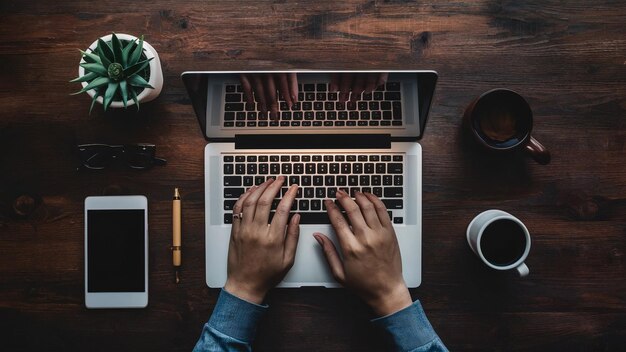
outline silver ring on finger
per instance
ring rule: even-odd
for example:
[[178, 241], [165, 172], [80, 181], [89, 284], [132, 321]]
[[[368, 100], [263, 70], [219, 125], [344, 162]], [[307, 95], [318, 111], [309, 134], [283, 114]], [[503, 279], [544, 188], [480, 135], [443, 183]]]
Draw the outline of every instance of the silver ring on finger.
[[243, 213], [241, 212], [237, 213], [233, 213], [233, 219], [243, 220]]

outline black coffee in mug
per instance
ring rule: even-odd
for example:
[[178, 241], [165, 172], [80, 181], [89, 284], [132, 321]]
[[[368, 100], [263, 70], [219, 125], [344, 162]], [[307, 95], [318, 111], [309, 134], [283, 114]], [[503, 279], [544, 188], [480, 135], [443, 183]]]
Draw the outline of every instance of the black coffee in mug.
[[480, 240], [480, 249], [485, 259], [495, 266], [507, 266], [512, 264], [519, 260], [524, 254], [526, 246], [526, 235], [523, 228], [515, 221], [508, 219], [498, 219], [487, 225], [484, 230]]

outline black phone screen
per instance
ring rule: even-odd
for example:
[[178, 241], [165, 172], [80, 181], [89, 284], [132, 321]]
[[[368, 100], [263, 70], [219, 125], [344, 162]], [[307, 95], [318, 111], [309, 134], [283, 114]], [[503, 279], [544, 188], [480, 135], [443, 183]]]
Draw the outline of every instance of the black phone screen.
[[145, 292], [145, 209], [129, 209], [127, 210], [87, 210], [87, 230], [88, 292]]

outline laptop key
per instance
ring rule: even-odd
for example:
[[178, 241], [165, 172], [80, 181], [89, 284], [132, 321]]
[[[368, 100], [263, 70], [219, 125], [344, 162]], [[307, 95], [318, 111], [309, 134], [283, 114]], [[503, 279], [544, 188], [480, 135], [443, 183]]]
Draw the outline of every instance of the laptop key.
[[384, 190], [384, 197], [387, 198], [399, 198], [403, 197], [403, 188], [401, 187], [385, 187]]
[[403, 164], [399, 163], [391, 163], [387, 164], [387, 173], [394, 174], [398, 174], [403, 172]]
[[225, 102], [241, 102], [242, 96], [241, 94], [237, 93], [228, 93], [226, 94], [225, 95]]
[[243, 111], [244, 109], [244, 104], [242, 103], [225, 103], [225, 107], [224, 110], [227, 111]]
[[298, 206], [300, 211], [304, 211], [309, 210], [309, 200], [305, 199], [302, 199], [298, 201]]
[[228, 93], [236, 92], [236, 86], [234, 85], [226, 85], [225, 90]]
[[401, 98], [401, 96], [399, 92], [385, 92], [385, 100], [389, 101], [394, 100], [400, 100]]
[[224, 210], [232, 210], [236, 201], [237, 200], [231, 199], [233, 200], [226, 199], [228, 200], [224, 200]]
[[226, 186], [241, 186], [242, 184], [242, 180], [241, 176], [224, 176], [224, 181], [223, 185]]
[[230, 213], [225, 213], [224, 216], [224, 224], [232, 224], [232, 215], [234, 214]]
[[225, 187], [224, 190], [224, 198], [239, 198], [245, 191], [245, 189], [243, 188], [237, 188]]
[[394, 178], [394, 185], [397, 186], [402, 186], [403, 184], [403, 176], [401, 175], [395, 175]]
[[310, 205], [311, 210], [321, 210], [321, 200], [317, 199], [315, 199], [310, 201]]
[[382, 199], [382, 201], [385, 205], [387, 209], [403, 209], [403, 200], [401, 199]]

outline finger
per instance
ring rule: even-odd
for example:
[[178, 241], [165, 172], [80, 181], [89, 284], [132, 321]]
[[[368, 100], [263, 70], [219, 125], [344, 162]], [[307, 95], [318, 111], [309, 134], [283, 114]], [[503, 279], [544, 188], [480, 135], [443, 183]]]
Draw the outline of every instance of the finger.
[[252, 105], [254, 104], [254, 100], [252, 87], [250, 81], [250, 80], [247, 74], [240, 74], [240, 81], [242, 85], [242, 88], [245, 94], [246, 101], [247, 103]]
[[340, 246], [344, 254], [346, 249], [357, 244], [354, 234], [351, 229], [347, 221], [337, 205], [332, 201], [327, 199], [324, 202], [326, 206], [328, 215], [338, 240]]
[[345, 274], [343, 266], [343, 263], [340, 258], [336, 248], [332, 241], [326, 236], [320, 233], [314, 233], [313, 235], [318, 242], [322, 247], [325, 256], [331, 271], [336, 280], [343, 285], [345, 281]]
[[298, 92], [299, 94], [298, 87], [298, 83], [297, 74], [294, 72], [288, 74], [289, 88], [289, 92], [292, 100], [292, 104], [298, 102]]
[[360, 209], [361, 213], [367, 224], [367, 226], [373, 229], [380, 229], [382, 226], [377, 214], [373, 203], [364, 194], [360, 192], [356, 192], [355, 197], [356, 202]]
[[366, 76], [367, 78], [366, 74], [360, 73], [362, 74], [356, 74], [355, 78], [352, 85], [352, 90], [350, 98], [351, 101], [354, 101], [361, 100], [361, 95], [363, 92], [365, 88]]
[[[285, 248], [284, 253], [286, 261], [292, 264], [295, 259], [296, 252], [300, 231], [299, 220], [300, 222], [300, 214], [295, 214], [292, 218], [287, 228], [285, 242]], [[278, 229], [282, 234], [284, 230], [280, 228]]]
[[253, 80], [254, 98], [257, 103], [257, 110], [264, 116], [267, 112], [267, 106], [265, 98], [265, 90], [263, 85], [263, 81], [264, 77], [260, 75], [252, 75]]
[[280, 229], [284, 229], [287, 224], [288, 219], [292, 204], [295, 199], [297, 193], [298, 185], [293, 184], [289, 189], [280, 202], [277, 208], [271, 223], [272, 227]]
[[339, 100], [340, 102], [344, 102], [348, 100], [353, 79], [353, 75], [349, 73], [343, 73], [345, 74], [340, 74], [340, 80], [339, 87], [340, 93]]
[[270, 111], [270, 115], [271, 119], [277, 119], [279, 107], [277, 94], [277, 90], [273, 75], [269, 74], [270, 75], [266, 75], [264, 82], [265, 86], [265, 99], [267, 104]]
[[329, 92], [337, 92], [339, 89], [339, 73], [331, 73], [330, 75]]
[[256, 205], [255, 218], [255, 223], [261, 225], [265, 225], [269, 223], [269, 216], [271, 209], [272, 203], [278, 192], [280, 192], [281, 186], [284, 184], [285, 176], [279, 177], [266, 188], [259, 198]]
[[271, 178], [260, 185], [255, 189], [251, 193], [246, 199], [243, 203], [243, 220], [241, 221], [243, 225], [252, 224], [255, 219], [255, 214], [258, 200], [265, 190], [273, 181]]
[[285, 102], [289, 108], [290, 110], [293, 103], [289, 89], [289, 85], [287, 75], [286, 73], [280, 73], [275, 75], [274, 79], [278, 82], [279, 86], [279, 90]]
[[363, 193], [372, 203], [374, 206], [379, 220], [382, 226], [386, 228], [393, 228], [390, 217], [384, 204], [376, 195], [369, 193]]
[[384, 85], [387, 82], [388, 78], [388, 73], [380, 73], [378, 79], [377, 83], [377, 87], [380, 86]]
[[[250, 194], [253, 189], [254, 188], [250, 188], [250, 189], [243, 193], [236, 202], [233, 207], [233, 214], [238, 214], [242, 212], [243, 208], [243, 203]], [[233, 220], [231, 232], [232, 235], [236, 236], [238, 235], [240, 226], [241, 220], [240, 220], [233, 218]]]
[[365, 92], [370, 93], [377, 87], [377, 83], [379, 74], [377, 73], [371, 73], [367, 75], [367, 77], [365, 85]]
[[[364, 229], [368, 227], [357, 203], [352, 200], [348, 194], [343, 191], [337, 191], [336, 195], [339, 202], [347, 214], [353, 229]], [[356, 233], [359, 231], [354, 231], [352, 232]]]

